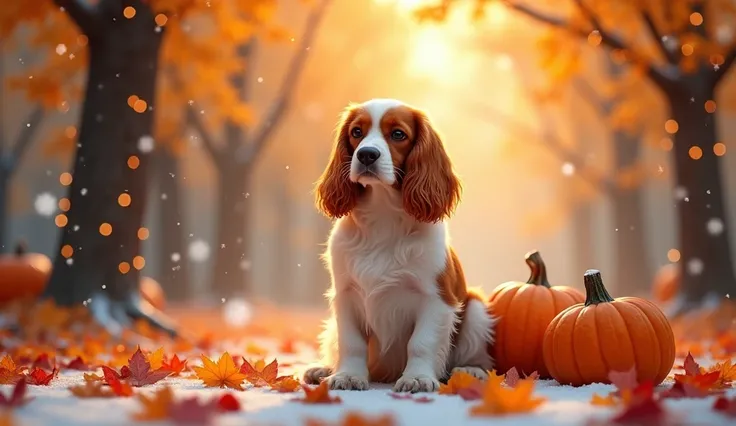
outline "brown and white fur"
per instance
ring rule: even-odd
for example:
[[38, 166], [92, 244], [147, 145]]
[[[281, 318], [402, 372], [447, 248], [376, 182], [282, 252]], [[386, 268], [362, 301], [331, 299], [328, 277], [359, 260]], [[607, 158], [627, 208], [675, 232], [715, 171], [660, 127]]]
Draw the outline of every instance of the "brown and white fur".
[[331, 389], [367, 389], [370, 382], [395, 382], [394, 391], [427, 392], [438, 390], [440, 379], [459, 369], [484, 379], [494, 363], [487, 350], [493, 342], [494, 320], [480, 296], [468, 290], [459, 260], [451, 247], [445, 219], [452, 214], [460, 198], [461, 186], [439, 136], [424, 113], [399, 101], [387, 99], [375, 99], [346, 108], [338, 127], [332, 157], [317, 186], [317, 205], [325, 215], [337, 219], [329, 237], [325, 258], [333, 282], [327, 294], [332, 313], [321, 336], [322, 366], [309, 369], [304, 376], [305, 382], [315, 384], [326, 378]]

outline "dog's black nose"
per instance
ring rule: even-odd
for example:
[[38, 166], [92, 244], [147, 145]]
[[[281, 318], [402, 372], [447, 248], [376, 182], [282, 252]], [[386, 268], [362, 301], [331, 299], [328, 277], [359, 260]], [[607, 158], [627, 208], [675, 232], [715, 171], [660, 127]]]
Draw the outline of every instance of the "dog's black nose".
[[357, 151], [357, 158], [363, 165], [368, 166], [374, 163], [380, 156], [380, 152], [377, 148], [371, 147], [363, 147]]

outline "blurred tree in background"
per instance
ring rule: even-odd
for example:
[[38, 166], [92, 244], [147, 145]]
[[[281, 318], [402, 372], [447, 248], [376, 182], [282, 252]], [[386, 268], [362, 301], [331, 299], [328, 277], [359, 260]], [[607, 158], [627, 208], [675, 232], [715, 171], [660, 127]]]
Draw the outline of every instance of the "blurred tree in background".
[[[707, 2], [687, 0], [599, 1], [571, 0], [564, 15], [554, 12], [562, 9], [557, 1], [553, 8], [516, 0], [499, 0], [512, 9], [542, 24], [558, 28], [595, 46], [607, 49], [615, 66], [620, 67], [651, 84], [665, 100], [669, 118], [663, 125], [666, 132], [671, 135], [678, 225], [680, 261], [685, 267], [682, 276], [683, 311], [692, 308], [711, 295], [721, 297], [736, 285], [734, 274], [721, 175], [721, 157], [725, 152], [725, 145], [718, 142], [716, 116], [716, 92], [736, 59], [733, 25], [736, 14], [736, 4], [726, 0], [715, 0]], [[438, 5], [421, 9], [417, 14], [421, 19], [444, 20], [448, 12], [459, 0], [442, 0]], [[474, 0], [474, 18], [482, 18], [484, 9], [493, 0]], [[578, 69], [570, 68], [568, 74], [574, 75]]]

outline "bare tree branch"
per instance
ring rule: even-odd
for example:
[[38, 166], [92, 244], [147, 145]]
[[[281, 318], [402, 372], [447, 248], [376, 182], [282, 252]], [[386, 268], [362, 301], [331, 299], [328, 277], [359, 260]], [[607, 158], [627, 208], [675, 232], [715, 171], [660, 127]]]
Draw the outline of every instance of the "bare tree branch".
[[76, 25], [80, 28], [81, 32], [87, 35], [90, 35], [96, 32], [98, 25], [95, 6], [82, 0], [54, 0], [55, 4], [64, 9]]
[[678, 53], [668, 48], [663, 39], [663, 34], [658, 31], [656, 24], [652, 15], [649, 11], [645, 10], [642, 13], [642, 17], [649, 32], [659, 50], [667, 62], [673, 65], [677, 65], [679, 61]]
[[36, 134], [45, 116], [45, 109], [40, 105], [36, 105], [24, 121], [20, 131], [14, 143], [7, 153], [3, 154], [2, 150], [0, 150], [0, 167], [6, 176], [11, 176], [19, 165], [28, 149], [33, 141]]
[[714, 79], [713, 80], [713, 85], [715, 88], [732, 67], [736, 59], [736, 47], [733, 47], [730, 52], [726, 55], [724, 59], [724, 63], [719, 66], [716, 70]]
[[213, 137], [204, 124], [198, 113], [194, 110], [193, 106], [186, 106], [186, 119], [199, 135], [205, 149], [209, 153], [214, 163], [220, 163], [222, 160], [222, 153], [215, 144]]
[[[668, 89], [680, 74], [676, 66], [657, 67], [643, 56], [632, 49], [622, 40], [614, 34], [609, 33], [600, 26], [597, 19], [587, 7], [583, 4], [581, 0], [574, 0], [577, 4], [582, 5], [581, 12], [587, 15], [592, 27], [600, 34], [602, 43], [610, 48], [624, 50], [633, 55], [632, 59], [645, 67], [647, 74], [652, 81], [660, 87]], [[580, 37], [587, 38], [589, 34], [587, 30], [570, 24], [570, 22], [564, 19], [546, 14], [534, 9], [531, 7], [513, 0], [503, 0], [507, 6], [535, 20], [552, 26], [570, 31], [571, 33]]]
[[242, 145], [236, 155], [237, 160], [242, 163], [248, 163], [256, 159], [270, 139], [275, 129], [287, 110], [294, 94], [294, 90], [305, 65], [310, 45], [313, 41], [323, 17], [331, 0], [321, 0], [319, 4], [313, 8], [307, 19], [306, 25], [296, 52], [292, 58], [278, 93], [276, 99], [249, 144]]

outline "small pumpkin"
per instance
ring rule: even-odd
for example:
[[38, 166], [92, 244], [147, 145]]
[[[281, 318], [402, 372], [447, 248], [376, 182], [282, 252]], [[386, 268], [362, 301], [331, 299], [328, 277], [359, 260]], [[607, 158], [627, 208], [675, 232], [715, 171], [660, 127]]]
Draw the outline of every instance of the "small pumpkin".
[[671, 327], [665, 316], [655, 304], [644, 299], [633, 297], [612, 298], [605, 288], [599, 270], [587, 270], [584, 276], [586, 295], [585, 303], [573, 306], [556, 315], [544, 334], [543, 353], [545, 363], [552, 377], [561, 384], [579, 386], [595, 383], [610, 383], [608, 376], [610, 371], [625, 372], [635, 367], [638, 382], [652, 381], [655, 386], [665, 379], [673, 367], [675, 356], [675, 341]]
[[531, 271], [529, 279], [525, 282], [512, 281], [502, 284], [495, 288], [490, 297], [489, 301], [491, 313], [498, 318], [495, 330], [495, 339], [491, 352], [496, 363], [495, 370], [505, 372], [514, 367], [521, 373], [528, 374], [537, 371], [542, 378], [548, 378], [549, 374], [542, 358], [542, 340], [547, 326], [558, 313], [572, 305], [583, 302], [584, 296], [576, 289], [564, 286], [551, 286], [547, 278], [546, 267], [539, 252], [533, 251], [526, 254], [525, 259]]
[[681, 276], [679, 264], [673, 263], [662, 266], [655, 276], [652, 288], [654, 299], [662, 304], [670, 301], [679, 293]]
[[166, 305], [165, 295], [163, 290], [159, 283], [151, 277], [141, 276], [139, 284], [139, 290], [142, 298], [152, 305], [154, 307], [160, 310], [164, 309]]
[[7, 255], [0, 255], [0, 303], [4, 303], [15, 300], [32, 297], [37, 297], [43, 292], [52, 269], [52, 261], [46, 256], [39, 253], [29, 253], [25, 244], [21, 242], [17, 245], [14, 253]]

